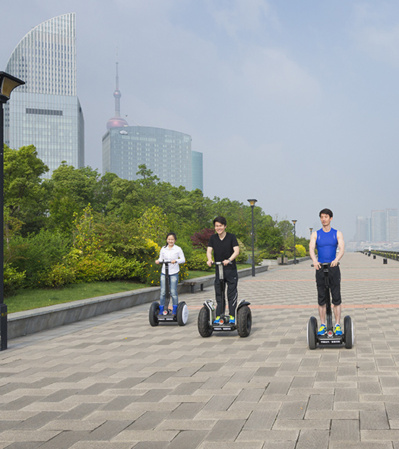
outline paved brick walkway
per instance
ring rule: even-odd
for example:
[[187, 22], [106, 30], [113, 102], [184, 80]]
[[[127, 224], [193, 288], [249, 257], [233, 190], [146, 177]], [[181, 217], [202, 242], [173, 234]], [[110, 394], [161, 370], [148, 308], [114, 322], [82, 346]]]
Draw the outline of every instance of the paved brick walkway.
[[200, 293], [180, 296], [190, 305], [190, 319], [186, 327], [162, 326], [151, 328], [148, 322], [148, 304], [9, 342], [10, 349], [0, 353], [0, 449], [70, 449], [313, 449], [399, 449], [399, 263], [390, 261], [384, 266], [381, 258], [374, 259], [360, 254], [346, 254], [341, 265], [344, 314], [350, 314], [355, 323], [356, 339], [354, 349], [328, 348], [307, 350], [306, 327], [310, 314], [316, 314], [316, 291], [313, 270], [308, 262], [293, 266], [281, 267], [239, 282], [239, 295], [251, 301], [254, 322], [251, 336], [242, 340], [236, 335], [215, 335], [205, 340], [199, 336], [196, 323], [197, 314], [203, 300], [213, 296], [212, 288]]

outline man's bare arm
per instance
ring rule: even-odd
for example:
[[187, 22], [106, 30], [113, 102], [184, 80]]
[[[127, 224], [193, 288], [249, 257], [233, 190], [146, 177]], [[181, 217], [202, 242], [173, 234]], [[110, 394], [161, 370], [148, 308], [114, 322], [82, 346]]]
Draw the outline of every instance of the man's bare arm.
[[317, 259], [315, 252], [317, 235], [317, 232], [313, 232], [311, 236], [310, 242], [309, 245], [309, 253], [311, 258], [313, 262], [313, 264], [316, 270], [320, 269], [320, 265]]
[[338, 252], [334, 261], [332, 263], [331, 261], [331, 266], [337, 266], [342, 257], [343, 257], [345, 249], [345, 245], [342, 232], [338, 231], [337, 232], [338, 248]]

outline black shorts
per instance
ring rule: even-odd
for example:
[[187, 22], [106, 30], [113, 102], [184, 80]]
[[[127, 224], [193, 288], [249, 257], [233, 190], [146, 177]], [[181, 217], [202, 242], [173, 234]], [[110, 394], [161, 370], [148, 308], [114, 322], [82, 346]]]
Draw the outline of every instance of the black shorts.
[[[340, 290], [341, 276], [339, 266], [331, 267], [330, 265], [328, 274], [329, 280], [330, 289], [331, 291], [332, 303], [337, 306], [341, 304], [341, 294]], [[326, 295], [325, 283], [323, 267], [316, 271], [316, 280], [318, 295], [318, 304], [321, 306], [325, 305], [327, 300]]]

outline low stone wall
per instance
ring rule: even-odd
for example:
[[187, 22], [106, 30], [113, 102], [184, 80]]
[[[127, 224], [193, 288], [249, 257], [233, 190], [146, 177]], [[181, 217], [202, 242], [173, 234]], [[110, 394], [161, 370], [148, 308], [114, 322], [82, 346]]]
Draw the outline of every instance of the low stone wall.
[[[8, 339], [12, 339], [45, 330], [91, 318], [98, 315], [110, 313], [119, 310], [154, 301], [159, 299], [160, 290], [159, 287], [151, 287], [131, 291], [103, 296], [35, 309], [22, 312], [13, 313], [8, 315]], [[200, 290], [202, 284], [203, 288], [213, 286], [214, 274], [184, 282], [178, 285], [178, 293], [190, 293], [194, 282], [194, 291]], [[239, 270], [238, 274], [239, 278], [252, 275], [252, 268], [248, 268]], [[267, 271], [269, 266], [256, 266], [256, 273]]]

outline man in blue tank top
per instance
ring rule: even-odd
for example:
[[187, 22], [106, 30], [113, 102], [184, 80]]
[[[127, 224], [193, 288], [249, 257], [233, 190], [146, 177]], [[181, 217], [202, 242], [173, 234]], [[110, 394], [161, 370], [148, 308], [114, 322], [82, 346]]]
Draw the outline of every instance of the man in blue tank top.
[[[343, 335], [340, 324], [341, 312], [341, 299], [340, 284], [341, 278], [340, 274], [339, 261], [343, 257], [345, 245], [342, 233], [332, 228], [331, 223], [333, 216], [331, 209], [322, 209], [319, 214], [322, 226], [320, 230], [312, 233], [309, 248], [309, 252], [316, 271], [316, 281], [318, 293], [318, 307], [321, 324], [317, 335], [324, 335], [326, 332], [326, 303], [324, 274], [320, 264], [329, 263], [329, 281], [336, 325], [334, 331], [337, 336]], [[315, 251], [316, 247], [319, 255], [316, 257]]]

